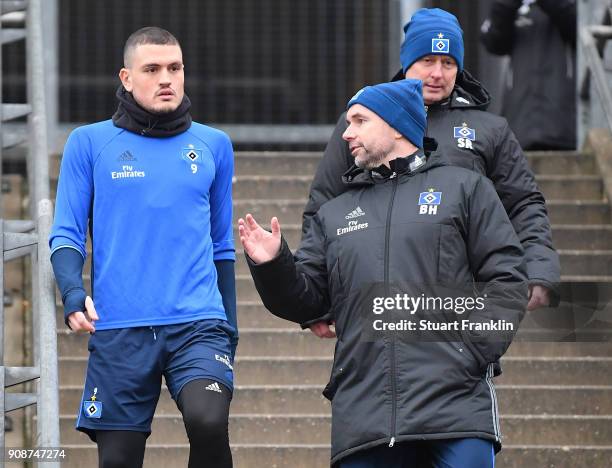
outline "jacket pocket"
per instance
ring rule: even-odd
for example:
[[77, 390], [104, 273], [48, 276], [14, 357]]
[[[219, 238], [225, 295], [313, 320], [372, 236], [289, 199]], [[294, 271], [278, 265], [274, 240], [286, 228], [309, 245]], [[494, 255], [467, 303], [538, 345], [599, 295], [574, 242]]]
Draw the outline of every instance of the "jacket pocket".
[[467, 372], [471, 375], [477, 377], [484, 375], [484, 373], [479, 362], [474, 355], [470, 348], [466, 343], [462, 342], [450, 342], [449, 345], [452, 351], [455, 355], [457, 360], [462, 363]]
[[342, 340], [339, 337], [335, 347], [334, 358], [334, 362], [332, 367], [331, 376], [322, 393], [324, 397], [331, 401], [332, 401], [337, 391], [339, 385], [346, 374], [346, 367], [343, 363], [341, 351], [343, 344]]
[[342, 283], [340, 267], [340, 260], [337, 259], [329, 273], [328, 278], [328, 286], [330, 301], [330, 312], [335, 322], [336, 332], [340, 340], [343, 329], [343, 319], [340, 315], [344, 303], [346, 299], [346, 293]]
[[444, 285], [465, 284], [472, 281], [472, 277], [464, 238], [454, 225], [442, 224], [440, 226], [438, 250], [438, 279], [439, 283]]
[[336, 393], [340, 379], [344, 372], [344, 370], [341, 366], [337, 370], [335, 369], [332, 370], [332, 374], [329, 381], [325, 387], [322, 393], [324, 397], [331, 401], [332, 401]]

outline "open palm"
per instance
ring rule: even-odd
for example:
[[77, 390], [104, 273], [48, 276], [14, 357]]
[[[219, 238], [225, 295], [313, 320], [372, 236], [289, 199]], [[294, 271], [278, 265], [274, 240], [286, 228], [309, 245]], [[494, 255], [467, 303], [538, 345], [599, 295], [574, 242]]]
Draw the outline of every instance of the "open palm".
[[238, 227], [240, 240], [248, 256], [256, 263], [262, 263], [274, 259], [280, 250], [281, 240], [281, 236], [280, 225], [277, 218], [273, 217], [271, 221], [271, 232], [267, 231], [260, 226], [251, 214], [246, 214], [245, 219], [241, 218], [238, 221]]

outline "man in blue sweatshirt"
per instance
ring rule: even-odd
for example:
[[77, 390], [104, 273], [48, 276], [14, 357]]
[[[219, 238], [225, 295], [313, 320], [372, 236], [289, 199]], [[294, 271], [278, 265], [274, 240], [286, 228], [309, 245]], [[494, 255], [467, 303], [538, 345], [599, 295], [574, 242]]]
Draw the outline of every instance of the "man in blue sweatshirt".
[[[228, 415], [233, 386], [233, 360], [238, 338], [236, 318], [234, 265], [235, 255], [232, 227], [232, 196], [233, 154], [231, 142], [225, 133], [191, 121], [189, 99], [184, 93], [184, 69], [180, 44], [172, 34], [154, 26], [133, 32], [124, 46], [124, 68], [118, 73], [122, 83], [117, 92], [118, 108], [112, 119], [76, 128], [65, 145], [58, 185], [55, 220], [50, 239], [51, 259], [64, 305], [66, 324], [75, 332], [89, 332], [89, 358], [85, 385], [76, 426], [98, 444], [100, 466], [142, 466], [146, 441], [160, 392], [162, 375], [183, 417], [190, 444], [189, 466], [232, 467], [228, 435]], [[86, 295], [82, 279], [87, 229], [92, 239], [92, 298]]]

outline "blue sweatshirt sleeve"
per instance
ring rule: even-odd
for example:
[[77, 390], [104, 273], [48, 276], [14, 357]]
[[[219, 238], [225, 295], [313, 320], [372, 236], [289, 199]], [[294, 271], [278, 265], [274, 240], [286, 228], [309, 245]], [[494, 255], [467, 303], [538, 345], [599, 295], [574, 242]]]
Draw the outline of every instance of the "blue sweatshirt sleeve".
[[90, 140], [83, 128], [78, 128], [72, 132], [67, 141], [63, 153], [57, 191], [54, 222], [49, 240], [51, 255], [60, 247], [69, 247], [77, 250], [83, 258], [86, 258], [86, 239], [89, 215], [93, 194], [93, 176]]
[[211, 187], [210, 198], [210, 213], [211, 235], [213, 246], [213, 257], [214, 261], [223, 260], [230, 260], [235, 261], [235, 251], [232, 226], [232, 181], [234, 170], [234, 161], [232, 145], [228, 137], [224, 134], [215, 154], [216, 173], [214, 181]]
[[233, 327], [233, 334], [230, 338], [231, 350], [231, 358], [234, 359], [239, 337], [238, 332], [237, 316], [236, 311], [236, 300], [235, 273], [234, 262], [229, 260], [214, 261], [217, 272], [218, 282], [218, 286], [222, 299], [228, 323]]
[[74, 248], [57, 248], [51, 256], [51, 260], [57, 284], [60, 291], [64, 308], [64, 321], [68, 326], [68, 317], [71, 313], [85, 310], [85, 306], [86, 292], [83, 286], [82, 273], [84, 262], [83, 256]]

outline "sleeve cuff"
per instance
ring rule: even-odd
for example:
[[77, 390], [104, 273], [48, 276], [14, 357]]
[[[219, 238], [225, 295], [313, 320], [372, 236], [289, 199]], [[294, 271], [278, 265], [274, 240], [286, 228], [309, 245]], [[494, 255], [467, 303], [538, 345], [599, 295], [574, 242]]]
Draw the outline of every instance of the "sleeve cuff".
[[85, 311], [85, 305], [86, 293], [84, 289], [80, 288], [73, 288], [63, 297], [64, 309], [64, 319], [66, 324], [68, 325], [68, 316], [74, 312], [81, 311]]
[[334, 315], [330, 312], [327, 313], [315, 319], [300, 323], [300, 327], [303, 329], [307, 329], [308, 328], [312, 325], [321, 322], [326, 322], [329, 326], [334, 320], [335, 319]]
[[548, 290], [549, 294], [549, 302], [550, 300], [549, 307], [557, 308], [560, 302], [560, 297], [559, 284], [554, 284], [548, 281], [540, 279], [530, 279], [528, 283], [530, 287], [531, 286], [539, 285], [544, 287]]
[[75, 244], [71, 242], [66, 242], [67, 240], [66, 238], [62, 238], [64, 243], [60, 244], [59, 242], [52, 242], [50, 246], [51, 251], [49, 256], [51, 256], [57, 251], [63, 248], [68, 248], [76, 250], [85, 260], [87, 256], [86, 253], [82, 248]]

